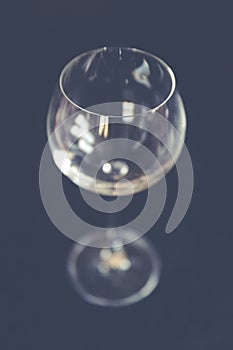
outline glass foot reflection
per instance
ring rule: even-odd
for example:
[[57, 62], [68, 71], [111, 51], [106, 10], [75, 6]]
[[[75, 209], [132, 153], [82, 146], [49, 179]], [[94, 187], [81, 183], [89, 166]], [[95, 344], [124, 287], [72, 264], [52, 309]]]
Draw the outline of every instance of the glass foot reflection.
[[[125, 234], [122, 233], [118, 235], [117, 240], [113, 240], [111, 248], [96, 248], [75, 244], [69, 256], [68, 263], [68, 271], [72, 282], [75, 288], [84, 299], [91, 303], [106, 306], [122, 306], [137, 302], [150, 294], [155, 289], [158, 284], [160, 275], [161, 267], [159, 256], [146, 239], [142, 238], [130, 244], [124, 245]], [[90, 235], [90, 244], [93, 244], [93, 240], [97, 238]]]

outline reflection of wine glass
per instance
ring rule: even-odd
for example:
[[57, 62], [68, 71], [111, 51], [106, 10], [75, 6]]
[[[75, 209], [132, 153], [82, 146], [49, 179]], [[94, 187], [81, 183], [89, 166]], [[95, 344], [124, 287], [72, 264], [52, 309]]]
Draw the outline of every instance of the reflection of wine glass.
[[[179, 155], [183, 144], [182, 140], [185, 135], [186, 121], [183, 103], [176, 89], [174, 73], [161, 59], [139, 50], [126, 48], [102, 48], [85, 53], [72, 60], [63, 70], [49, 108], [47, 126], [50, 145], [54, 161], [61, 171], [76, 184], [88, 190], [102, 195], [115, 197], [128, 195], [144, 190], [155, 184], [171, 169]], [[104, 267], [103, 256], [118, 256], [118, 260], [127, 261], [129, 266], [138, 253], [139, 245], [132, 245], [128, 255], [122, 246], [132, 240], [127, 233], [118, 232], [118, 236], [111, 233], [108, 237], [108, 229], [103, 240], [109, 240], [110, 251], [100, 250], [99, 259]], [[141, 299], [144, 295], [138, 289], [138, 279], [131, 282], [130, 291], [132, 295], [139, 294]], [[153, 274], [150, 270], [155, 266], [147, 263], [147, 280], [143, 282], [145, 286]], [[106, 273], [105, 279], [111, 286], [116, 274]], [[106, 297], [92, 290], [96, 302]], [[88, 241], [89, 246], [96, 245], [96, 236]], [[101, 269], [96, 269], [96, 278], [102, 278]], [[132, 267], [120, 272], [130, 276]], [[87, 243], [87, 235], [82, 237], [80, 243]], [[123, 298], [118, 287], [118, 299]], [[83, 286], [83, 290], [87, 291], [88, 285]], [[120, 250], [116, 251], [116, 241]], [[90, 266], [94, 262], [88, 258]], [[107, 259], [108, 263], [116, 259]], [[82, 269], [88, 269], [88, 263]], [[150, 150], [145, 154], [145, 149]]]

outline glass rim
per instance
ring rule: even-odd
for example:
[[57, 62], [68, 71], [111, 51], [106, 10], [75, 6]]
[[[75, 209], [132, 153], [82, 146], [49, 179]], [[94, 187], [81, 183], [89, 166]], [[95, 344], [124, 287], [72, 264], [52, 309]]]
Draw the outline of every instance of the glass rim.
[[159, 63], [168, 72], [171, 82], [171, 87], [167, 97], [165, 97], [161, 103], [154, 107], [147, 110], [142, 113], [139, 113], [126, 116], [129, 117], [134, 117], [141, 116], [147, 114], [153, 113], [160, 109], [163, 106], [170, 100], [174, 93], [176, 88], [176, 80], [175, 75], [171, 67], [164, 61], [157, 56], [143, 50], [132, 47], [116, 46], [103, 46], [105, 47], [97, 48], [92, 50], [86, 51], [76, 56], [72, 59], [65, 65], [61, 71], [59, 78], [59, 87], [62, 94], [70, 103], [85, 113], [95, 116], [100, 116], [98, 115], [106, 116], [110, 118], [122, 118], [126, 117], [122, 115], [116, 116], [118, 115], [101, 114], [97, 112], [93, 112], [79, 105], [70, 99], [66, 93], [64, 89], [63, 79], [68, 69], [77, 61], [81, 58], [88, 54], [92, 54], [100, 52], [104, 52], [110, 49], [115, 49], [119, 50], [120, 49], [134, 52], [148, 56]]

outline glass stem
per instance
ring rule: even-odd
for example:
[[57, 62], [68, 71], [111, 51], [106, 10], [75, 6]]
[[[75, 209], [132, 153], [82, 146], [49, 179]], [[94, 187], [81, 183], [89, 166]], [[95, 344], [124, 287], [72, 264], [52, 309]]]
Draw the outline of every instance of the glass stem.
[[104, 271], [105, 273], [110, 271], [111, 270], [121, 270], [123, 271], [128, 270], [131, 265], [131, 263], [128, 258], [128, 255], [125, 249], [123, 244], [123, 240], [118, 238], [117, 233], [117, 228], [115, 231], [113, 227], [114, 217], [113, 215], [109, 215], [108, 220], [108, 226], [106, 229], [106, 234], [108, 235], [108, 239], [111, 243], [111, 246], [108, 248], [104, 248], [100, 250], [100, 267], [102, 272]]

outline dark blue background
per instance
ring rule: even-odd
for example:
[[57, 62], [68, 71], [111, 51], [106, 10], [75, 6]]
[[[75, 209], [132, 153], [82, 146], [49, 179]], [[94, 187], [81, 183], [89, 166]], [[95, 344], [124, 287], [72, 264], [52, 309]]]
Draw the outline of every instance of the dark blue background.
[[[217, 5], [211, 1], [119, 1], [105, 0], [29, 1], [11, 1], [5, 6], [2, 48], [1, 84], [6, 95], [1, 101], [1, 139], [3, 143], [1, 155], [2, 196], [1, 243], [0, 247], [1, 261], [0, 316], [2, 320], [0, 349], [42, 350], [74, 350], [127, 350], [149, 349], [197, 350], [233, 349], [233, 305], [232, 258], [231, 189], [232, 145], [232, 111], [230, 107], [232, 92], [230, 77], [230, 48], [231, 44], [230, 9], [226, 7], [227, 2], [222, 1]], [[166, 60], [176, 72], [179, 87], [185, 101], [189, 120], [187, 142], [192, 157], [195, 174], [195, 188], [192, 203], [184, 220], [172, 235], [165, 235], [164, 230], [175, 199], [177, 189], [176, 170], [172, 171], [167, 177], [169, 194], [165, 211], [157, 224], [147, 235], [158, 250], [162, 258], [164, 269], [159, 287], [149, 298], [135, 305], [120, 309], [106, 309], [89, 305], [82, 301], [71, 287], [66, 272], [66, 262], [72, 243], [53, 226], [43, 208], [40, 197], [38, 183], [38, 170], [41, 153], [46, 142], [45, 123], [49, 100], [61, 69], [73, 56], [90, 49], [107, 45], [137, 47], [155, 54]], [[77, 194], [73, 186], [73, 201]]]

